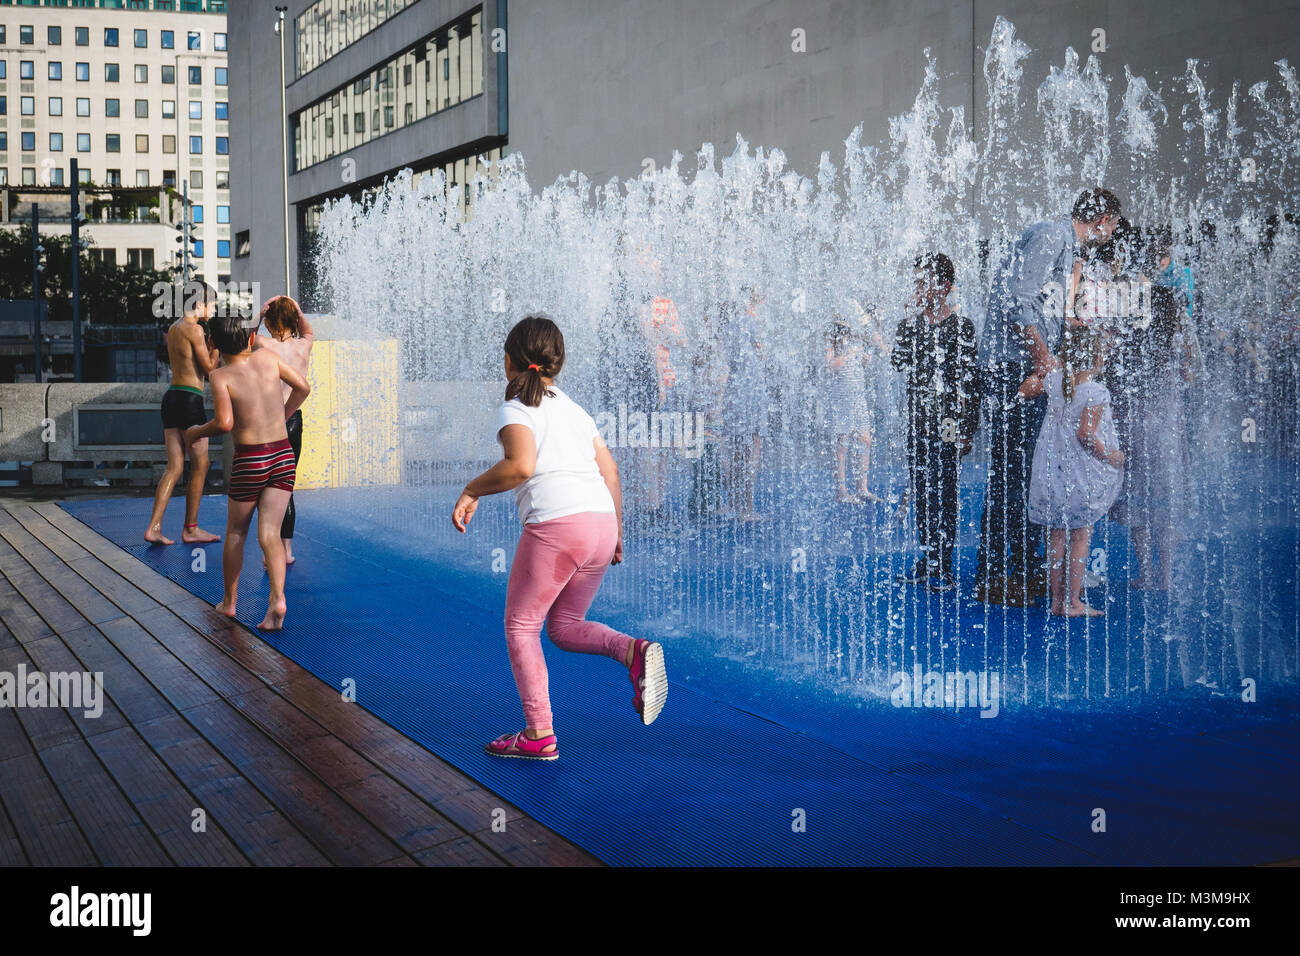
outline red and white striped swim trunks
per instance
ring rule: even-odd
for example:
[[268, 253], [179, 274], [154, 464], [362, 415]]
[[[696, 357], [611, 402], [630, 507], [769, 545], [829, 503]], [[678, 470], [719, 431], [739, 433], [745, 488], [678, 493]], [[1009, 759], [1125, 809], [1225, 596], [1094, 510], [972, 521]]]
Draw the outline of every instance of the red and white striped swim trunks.
[[228, 496], [238, 501], [256, 500], [264, 488], [270, 487], [292, 492], [294, 486], [296, 466], [293, 449], [287, 437], [276, 442], [254, 445], [236, 445], [234, 459], [228, 483]]

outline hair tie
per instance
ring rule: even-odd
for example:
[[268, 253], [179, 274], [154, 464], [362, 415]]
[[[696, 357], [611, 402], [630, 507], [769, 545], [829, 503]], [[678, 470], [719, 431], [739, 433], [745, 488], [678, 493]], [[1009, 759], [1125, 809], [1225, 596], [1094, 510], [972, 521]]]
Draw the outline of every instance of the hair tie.
[[540, 372], [542, 370], [538, 364], [530, 364], [528, 367], [529, 370], [535, 370]]

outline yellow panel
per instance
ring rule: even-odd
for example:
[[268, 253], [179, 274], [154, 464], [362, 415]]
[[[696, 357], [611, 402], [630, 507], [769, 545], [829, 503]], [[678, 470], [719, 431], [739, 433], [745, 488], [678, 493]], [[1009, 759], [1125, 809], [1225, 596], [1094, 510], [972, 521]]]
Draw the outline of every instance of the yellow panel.
[[398, 344], [395, 340], [319, 341], [313, 346], [308, 378], [313, 390], [303, 407], [303, 446], [297, 472], [296, 487], [304, 489], [399, 483], [402, 478], [398, 423]]

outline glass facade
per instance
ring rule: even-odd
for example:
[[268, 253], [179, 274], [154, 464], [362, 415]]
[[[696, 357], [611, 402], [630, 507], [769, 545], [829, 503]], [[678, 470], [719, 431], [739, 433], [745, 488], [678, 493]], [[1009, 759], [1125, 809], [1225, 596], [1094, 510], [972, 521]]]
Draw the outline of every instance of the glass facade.
[[300, 77], [316, 68], [351, 44], [378, 27], [390, 18], [413, 4], [417, 0], [319, 0], [294, 20], [295, 77]]
[[294, 173], [483, 93], [482, 11], [474, 11], [458, 22], [418, 42], [396, 56], [295, 114], [290, 122], [293, 147], [292, 168]]

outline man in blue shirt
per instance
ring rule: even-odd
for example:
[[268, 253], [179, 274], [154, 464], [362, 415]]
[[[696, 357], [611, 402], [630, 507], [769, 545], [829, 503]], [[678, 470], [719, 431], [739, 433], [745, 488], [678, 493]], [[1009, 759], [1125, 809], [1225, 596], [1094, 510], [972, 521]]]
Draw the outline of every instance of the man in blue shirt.
[[1009, 248], [994, 275], [979, 349], [983, 406], [988, 409], [991, 458], [984, 500], [977, 568], [977, 596], [982, 602], [1027, 607], [1045, 593], [1046, 583], [1039, 567], [1030, 566], [1042, 537], [1042, 530], [1026, 520], [1026, 502], [1034, 447], [1045, 408], [1045, 397], [1029, 403], [1017, 398], [1018, 386], [1034, 371], [1044, 373], [1057, 364], [1052, 354], [1058, 348], [1065, 315], [1065, 297], [1074, 263], [1082, 249], [1096, 248], [1109, 239], [1120, 218], [1120, 200], [1107, 189], [1093, 188], [1080, 194], [1067, 221], [1038, 223], [1027, 228]]

